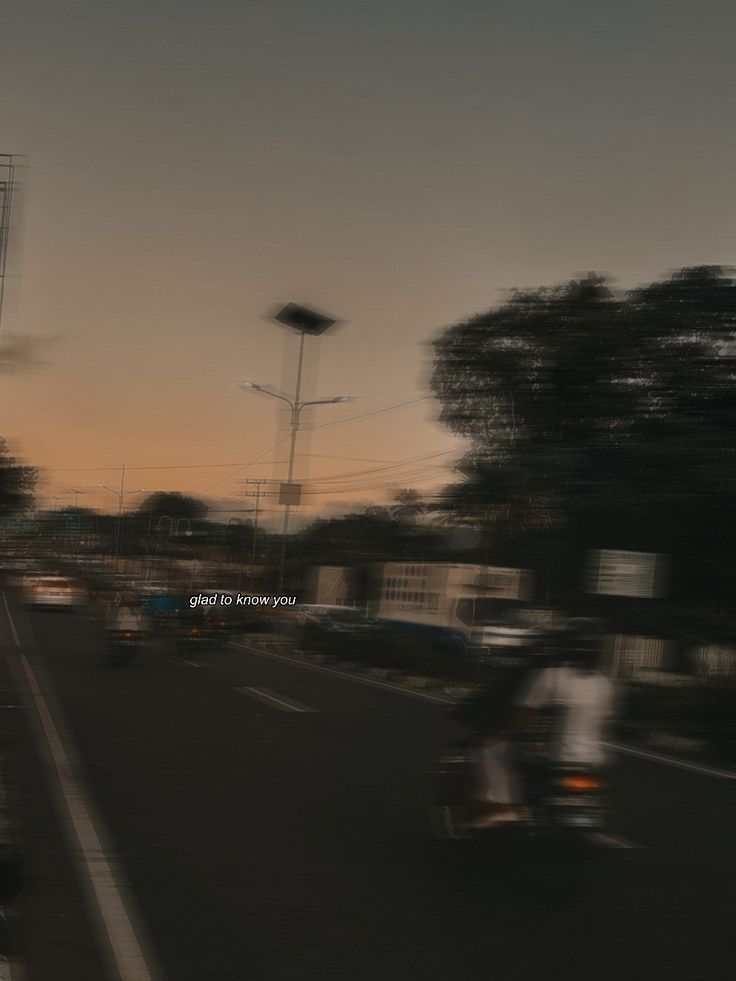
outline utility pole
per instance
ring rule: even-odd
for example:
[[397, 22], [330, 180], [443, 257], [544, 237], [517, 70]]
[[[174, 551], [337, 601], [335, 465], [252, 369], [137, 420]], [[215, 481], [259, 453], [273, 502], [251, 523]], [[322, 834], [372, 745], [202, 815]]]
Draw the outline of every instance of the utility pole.
[[[260, 487], [270, 484], [279, 484], [277, 480], [265, 478], [253, 478], [239, 481], [238, 483], [255, 486], [255, 491], [243, 491], [240, 496], [255, 498], [253, 533], [253, 538], [251, 552], [251, 566], [255, 566], [257, 554], [259, 527], [259, 517], [261, 509], [261, 498], [278, 496], [276, 491], [262, 491]], [[246, 558], [245, 553], [243, 556], [243, 564], [240, 575], [240, 587], [242, 587], [245, 574]]]
[[123, 463], [121, 469], [121, 474], [119, 494], [118, 511], [115, 534], [114, 551], [114, 568], [117, 573], [118, 559], [120, 547], [121, 527], [123, 509], [125, 476], [125, 464]]
[[255, 564], [257, 544], [257, 538], [259, 530], [260, 498], [265, 497], [278, 496], [276, 491], [269, 492], [261, 491], [262, 485], [275, 484], [279, 484], [278, 480], [263, 478], [252, 478], [238, 482], [248, 485], [253, 485], [257, 489], [253, 492], [244, 491], [241, 496], [251, 497], [255, 497], [254, 518], [254, 530], [251, 562]]
[[8, 253], [9, 251], [12, 207], [13, 196], [15, 188], [15, 164], [13, 154], [0, 154], [0, 329], [2, 325], [2, 317], [4, 304]]

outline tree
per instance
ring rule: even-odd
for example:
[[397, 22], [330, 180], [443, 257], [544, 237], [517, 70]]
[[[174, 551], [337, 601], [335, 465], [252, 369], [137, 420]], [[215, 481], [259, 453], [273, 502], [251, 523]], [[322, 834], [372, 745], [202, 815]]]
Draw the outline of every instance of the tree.
[[164, 492], [160, 491], [150, 495], [142, 502], [137, 510], [138, 515], [156, 518], [167, 517], [178, 519], [200, 520], [206, 518], [208, 511], [208, 506], [202, 501], [175, 491]]
[[38, 478], [38, 473], [36, 469], [30, 466], [18, 464], [16, 460], [9, 454], [6, 441], [0, 437], [0, 517], [8, 517], [25, 512], [33, 505], [33, 491]]
[[616, 297], [600, 277], [592, 275], [556, 288], [514, 293], [501, 307], [447, 329], [436, 343], [432, 388], [443, 405], [442, 420], [471, 441], [473, 449], [461, 465], [462, 482], [446, 492], [445, 501], [468, 515], [485, 503], [487, 521], [506, 524], [507, 538], [526, 534], [534, 515], [545, 514], [549, 530], [572, 551], [595, 546], [674, 552], [682, 567], [699, 570], [701, 590], [726, 589], [736, 540], [736, 467], [736, 287], [721, 266], [685, 269], [666, 280]]
[[394, 503], [391, 508], [391, 515], [396, 519], [411, 522], [415, 522], [426, 513], [427, 507], [420, 493], [414, 489], [408, 488], [398, 490], [394, 496]]
[[489, 564], [508, 562], [514, 549], [518, 554], [520, 542], [539, 538], [549, 531], [555, 522], [546, 499], [523, 487], [512, 467], [500, 465], [482, 457], [469, 455], [456, 467], [463, 480], [447, 486], [428, 509], [438, 515], [441, 524], [458, 527], [471, 527], [480, 529], [483, 534], [483, 551]]
[[299, 557], [305, 564], [314, 565], [322, 564], [351, 565], [406, 559], [430, 560], [439, 554], [444, 545], [442, 537], [435, 531], [399, 521], [393, 518], [388, 508], [368, 507], [365, 512], [349, 514], [339, 518], [319, 519], [310, 524], [299, 536], [293, 550], [294, 558]]

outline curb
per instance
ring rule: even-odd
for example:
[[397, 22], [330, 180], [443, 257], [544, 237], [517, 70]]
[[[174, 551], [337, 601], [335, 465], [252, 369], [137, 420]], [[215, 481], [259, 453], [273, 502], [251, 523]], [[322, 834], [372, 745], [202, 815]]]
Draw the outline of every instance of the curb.
[[403, 679], [403, 683], [408, 687], [420, 689], [428, 688], [433, 686], [433, 680], [429, 678], [421, 676], [405, 676]]

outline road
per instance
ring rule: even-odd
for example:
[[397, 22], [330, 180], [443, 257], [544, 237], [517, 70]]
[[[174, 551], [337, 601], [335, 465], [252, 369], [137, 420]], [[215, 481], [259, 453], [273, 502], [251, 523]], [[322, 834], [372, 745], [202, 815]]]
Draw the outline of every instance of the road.
[[27, 612], [9, 590], [0, 609], [0, 642], [5, 655], [3, 689], [15, 692], [11, 739], [22, 804], [28, 865], [25, 889], [17, 904], [14, 946], [25, 963], [24, 981], [309, 981], [318, 979], [447, 981], [493, 977], [526, 981], [539, 978], [694, 981], [730, 978], [735, 952], [736, 781], [621, 755], [614, 782], [614, 837], [637, 848], [600, 847], [573, 865], [544, 850], [506, 856], [476, 843], [438, 843], [427, 829], [428, 767], [455, 734], [442, 706], [429, 699], [231, 645], [224, 652], [180, 657], [164, 642], [125, 669], [107, 664], [95, 623], [81, 613]]

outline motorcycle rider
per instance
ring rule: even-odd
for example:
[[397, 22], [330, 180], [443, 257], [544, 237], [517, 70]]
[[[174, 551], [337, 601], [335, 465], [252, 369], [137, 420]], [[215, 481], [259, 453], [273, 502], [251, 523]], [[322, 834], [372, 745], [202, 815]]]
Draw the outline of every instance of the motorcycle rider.
[[601, 768], [607, 761], [603, 744], [606, 728], [614, 709], [614, 685], [600, 670], [601, 628], [596, 621], [579, 618], [569, 620], [563, 630], [543, 645], [547, 663], [541, 669], [529, 670], [530, 658], [526, 659], [524, 671], [506, 672], [474, 701], [481, 714], [485, 705], [491, 706], [482, 725], [476, 727], [475, 748], [475, 785], [473, 796], [481, 811], [468, 825], [475, 829], [486, 829], [524, 820], [523, 780], [513, 761], [515, 743], [523, 733], [528, 733], [545, 708], [553, 711], [553, 725], [548, 749], [550, 761], [556, 764]]
[[136, 602], [134, 596], [128, 594], [117, 596], [112, 607], [109, 612], [107, 625], [108, 633], [112, 634], [122, 632], [132, 632], [143, 638], [149, 631], [148, 619]]
[[600, 769], [607, 761], [604, 742], [607, 727], [614, 710], [614, 684], [600, 669], [601, 647], [601, 628], [597, 621], [577, 617], [568, 622], [557, 663], [540, 671], [524, 686], [516, 700], [518, 711], [514, 726], [517, 732], [527, 728], [545, 707], [553, 710], [553, 728], [550, 749], [551, 762], [564, 765], [583, 765]]
[[529, 646], [525, 650], [513, 648], [505, 654], [495, 657], [491, 678], [486, 686], [462, 706], [460, 718], [471, 727], [472, 764], [470, 793], [476, 814], [468, 823], [470, 828], [483, 829], [516, 822], [522, 819], [523, 792], [521, 779], [512, 759], [518, 712], [516, 701], [520, 691], [525, 689], [531, 676], [539, 673], [541, 663], [546, 663], [550, 649], [550, 635], [540, 631], [529, 639]]

